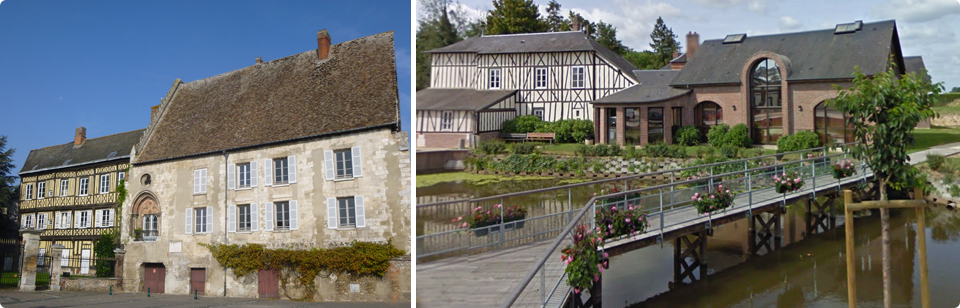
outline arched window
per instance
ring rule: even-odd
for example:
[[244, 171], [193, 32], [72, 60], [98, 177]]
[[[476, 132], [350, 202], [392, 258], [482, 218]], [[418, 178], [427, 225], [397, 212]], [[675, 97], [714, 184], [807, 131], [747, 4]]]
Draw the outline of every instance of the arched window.
[[781, 85], [782, 79], [778, 64], [771, 59], [762, 59], [756, 63], [750, 72], [750, 84], [752, 121], [751, 121], [754, 143], [769, 144], [775, 143], [778, 138], [783, 135]]
[[159, 235], [159, 227], [161, 222], [160, 212], [156, 201], [151, 195], [143, 195], [136, 200], [134, 208], [134, 214], [131, 218], [131, 225], [135, 230], [135, 240], [140, 241], [155, 241]]
[[852, 126], [846, 124], [847, 115], [842, 112], [836, 110], [829, 106], [824, 102], [822, 102], [814, 108], [815, 116], [815, 131], [820, 137], [822, 142], [826, 144], [830, 142], [835, 143], [853, 142], [853, 130]]
[[702, 141], [706, 141], [706, 135], [711, 127], [723, 123], [723, 112], [721, 107], [717, 103], [710, 101], [704, 101], [695, 106], [695, 125], [701, 130]]

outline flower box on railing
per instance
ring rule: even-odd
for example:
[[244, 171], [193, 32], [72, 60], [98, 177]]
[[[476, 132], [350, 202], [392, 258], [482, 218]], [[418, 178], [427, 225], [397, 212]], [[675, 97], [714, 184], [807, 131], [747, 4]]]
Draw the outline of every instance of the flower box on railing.
[[848, 160], [843, 160], [839, 161], [834, 165], [832, 170], [833, 172], [833, 177], [838, 180], [844, 178], [854, 175], [856, 172], [856, 167], [851, 161], [847, 159]]
[[503, 208], [501, 204], [496, 204], [492, 209], [486, 210], [479, 206], [473, 209], [472, 214], [465, 219], [463, 215], [451, 221], [459, 226], [458, 227], [466, 229], [468, 228], [478, 237], [487, 235], [491, 233], [499, 233], [501, 228], [505, 230], [520, 229], [524, 227], [527, 210], [515, 205], [513, 207]]
[[691, 197], [693, 205], [697, 210], [699, 215], [700, 214], [710, 213], [723, 210], [732, 206], [735, 195], [729, 189], [724, 188], [722, 184], [718, 184], [718, 186], [714, 191], [702, 194], [696, 193]]
[[789, 173], [785, 172], [781, 175], [775, 175], [773, 179], [775, 184], [776, 192], [779, 193], [784, 194], [797, 191], [801, 189], [804, 184], [801, 174], [795, 171]]

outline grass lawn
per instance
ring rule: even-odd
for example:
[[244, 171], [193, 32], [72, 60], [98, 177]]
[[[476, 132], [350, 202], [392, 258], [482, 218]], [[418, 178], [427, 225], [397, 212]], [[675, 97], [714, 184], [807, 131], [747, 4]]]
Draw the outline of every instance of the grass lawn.
[[957, 142], [960, 142], [960, 128], [934, 127], [930, 129], [914, 129], [913, 134], [916, 140], [916, 143], [907, 147], [908, 154], [929, 148], [933, 146]]
[[942, 115], [943, 114], [960, 114], [960, 106], [940, 106], [936, 107], [932, 107], [933, 110], [938, 113]]
[[[18, 285], [20, 277], [18, 272], [2, 272], [0, 275], [0, 287], [15, 287]], [[46, 273], [38, 273], [36, 276], [36, 281], [41, 284], [49, 284], [50, 278], [50, 274]]]
[[579, 147], [580, 143], [556, 143], [552, 144], [543, 144], [540, 149], [544, 153], [550, 154], [571, 155], [575, 155], [575, 150]]
[[553, 177], [527, 176], [510, 176], [487, 174], [477, 174], [466, 172], [445, 172], [447, 173], [425, 174], [416, 175], [416, 187], [426, 187], [445, 182], [471, 182], [477, 185], [481, 185], [485, 184], [511, 180], [534, 180], [553, 179]]

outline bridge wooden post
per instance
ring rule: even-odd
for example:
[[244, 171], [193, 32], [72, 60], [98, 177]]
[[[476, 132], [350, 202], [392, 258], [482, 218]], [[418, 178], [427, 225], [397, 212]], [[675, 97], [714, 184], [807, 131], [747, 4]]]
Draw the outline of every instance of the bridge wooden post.
[[[674, 286], [679, 286], [684, 284], [684, 280], [689, 277], [691, 283], [707, 278], [707, 269], [706, 246], [708, 234], [708, 230], [703, 230], [695, 233], [680, 236], [675, 239], [674, 256]], [[700, 278], [698, 280], [694, 274], [699, 269]], [[687, 256], [693, 258], [689, 264], [686, 260]], [[690, 237], [697, 237], [691, 241]]]
[[853, 202], [852, 190], [843, 190], [845, 205], [845, 230], [846, 258], [848, 302], [849, 308], [855, 308], [857, 295], [856, 292], [856, 275], [854, 255], [855, 253], [854, 228], [853, 221], [853, 212], [849, 207]]

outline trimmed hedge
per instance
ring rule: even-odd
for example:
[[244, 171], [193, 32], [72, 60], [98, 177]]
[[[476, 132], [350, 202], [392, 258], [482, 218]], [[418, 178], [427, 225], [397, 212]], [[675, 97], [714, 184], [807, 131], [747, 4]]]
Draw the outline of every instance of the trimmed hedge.
[[749, 129], [746, 125], [741, 123], [734, 126], [725, 134], [724, 138], [724, 145], [731, 145], [737, 147], [744, 148], [752, 146], [752, 139], [749, 133]]
[[730, 128], [728, 124], [719, 124], [710, 128], [707, 134], [708, 143], [715, 148], [719, 148], [723, 145], [725, 141], [725, 137]]
[[780, 137], [777, 141], [778, 152], [788, 152], [819, 147], [821, 146], [821, 141], [819, 137], [816, 133], [808, 131], [802, 131], [794, 134]]
[[517, 117], [513, 119], [502, 122], [502, 133], [526, 133], [535, 132], [537, 128], [543, 121], [539, 117], [532, 115], [523, 116]]
[[539, 117], [532, 115], [526, 115], [502, 122], [502, 133], [527, 133], [536, 132], [555, 133], [555, 142], [562, 143], [583, 143], [584, 139], [593, 138], [594, 123], [589, 120], [570, 119], [551, 122], [542, 121]]

